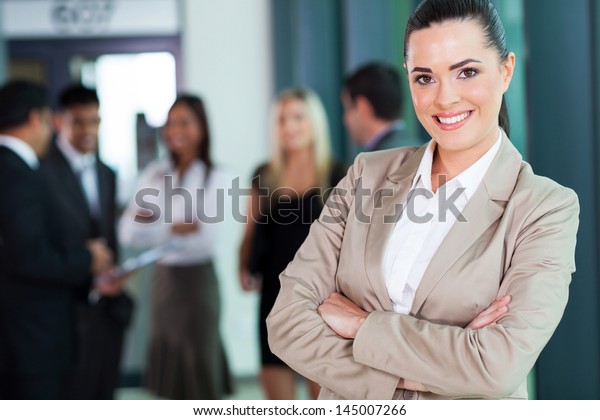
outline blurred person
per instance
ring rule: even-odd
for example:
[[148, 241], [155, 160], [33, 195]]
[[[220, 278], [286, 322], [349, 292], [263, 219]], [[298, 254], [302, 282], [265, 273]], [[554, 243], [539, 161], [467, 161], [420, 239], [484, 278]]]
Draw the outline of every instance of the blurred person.
[[[70, 85], [62, 91], [59, 100], [59, 109], [54, 116], [54, 124], [57, 135], [41, 162], [41, 172], [50, 186], [50, 190], [60, 205], [60, 212], [70, 220], [62, 235], [63, 241], [79, 245], [90, 239], [99, 239], [105, 242], [117, 261], [118, 253], [116, 234], [116, 177], [114, 172], [98, 158], [98, 132], [100, 124], [99, 103], [96, 91], [79, 85]], [[89, 287], [83, 286], [78, 291], [78, 300], [76, 309], [77, 325], [76, 364], [68, 382], [67, 398], [72, 399], [112, 399], [120, 377], [120, 363], [125, 329], [130, 322], [134, 301], [122, 290], [113, 296], [94, 297]]]
[[[31, 82], [13, 81], [0, 88], [0, 211], [0, 399], [64, 399], [65, 379], [72, 360], [74, 320], [72, 316], [76, 289], [89, 286], [91, 281], [90, 273], [99, 275], [112, 267], [112, 254], [100, 240], [72, 243], [64, 241], [62, 236], [68, 220], [60, 211], [39, 169], [39, 158], [47, 148], [51, 132], [51, 115], [45, 89]], [[107, 284], [96, 284], [96, 291], [103, 294], [115, 293], [115, 286]]]
[[[272, 147], [270, 160], [255, 171], [249, 206], [249, 216], [240, 250], [240, 276], [242, 288], [247, 291], [260, 288], [260, 312], [259, 321], [261, 360], [261, 381], [268, 399], [294, 399], [296, 373], [270, 351], [265, 321], [279, 292], [279, 274], [293, 258], [296, 252], [308, 234], [310, 225], [320, 215], [327, 191], [345, 175], [345, 167], [334, 161], [331, 155], [330, 136], [327, 116], [319, 98], [313, 91], [303, 88], [293, 88], [280, 93], [272, 107]], [[318, 384], [309, 381], [310, 397], [316, 398], [319, 389]], [[256, 280], [262, 277], [262, 285]]]
[[[534, 172], [510, 141], [508, 114], [504, 97], [513, 77], [516, 57], [507, 47], [504, 27], [492, 0], [423, 0], [409, 18], [405, 34], [404, 57], [414, 107], [419, 120], [433, 139], [427, 145], [360, 154], [319, 218], [295, 258], [281, 275], [281, 292], [268, 319], [271, 349], [297, 370], [322, 384], [323, 399], [527, 399], [527, 376], [558, 325], [566, 307], [575, 260], [579, 207], [576, 192]], [[376, 193], [357, 196], [358, 189]]]
[[423, 142], [409, 135], [406, 130], [405, 123], [402, 119], [403, 105], [403, 100], [400, 75], [394, 67], [384, 63], [374, 62], [365, 65], [355, 70], [345, 78], [341, 96], [344, 110], [344, 123], [353, 142], [361, 147], [362, 151], [374, 151], [406, 146], [421, 146]]
[[211, 137], [204, 103], [198, 96], [184, 95], [177, 98], [168, 113], [168, 118], [162, 133], [170, 156], [150, 163], [140, 176], [138, 192], [122, 216], [119, 234], [121, 243], [135, 247], [156, 247], [179, 239], [181, 249], [166, 256], [155, 264], [152, 285], [150, 345], [144, 385], [158, 396], [171, 399], [220, 399], [232, 391], [232, 387], [228, 363], [219, 331], [220, 313], [220, 299], [218, 282], [213, 263], [216, 243], [221, 223], [207, 220], [223, 211], [219, 190], [224, 191], [228, 186], [227, 175], [214, 165], [210, 156]]

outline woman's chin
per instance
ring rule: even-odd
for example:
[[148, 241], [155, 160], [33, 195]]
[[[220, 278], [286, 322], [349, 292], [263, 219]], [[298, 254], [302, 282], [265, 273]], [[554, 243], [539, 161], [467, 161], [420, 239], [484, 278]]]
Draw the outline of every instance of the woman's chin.
[[311, 144], [306, 142], [290, 141], [291, 142], [286, 142], [284, 145], [284, 150], [289, 152], [302, 151], [309, 148]]

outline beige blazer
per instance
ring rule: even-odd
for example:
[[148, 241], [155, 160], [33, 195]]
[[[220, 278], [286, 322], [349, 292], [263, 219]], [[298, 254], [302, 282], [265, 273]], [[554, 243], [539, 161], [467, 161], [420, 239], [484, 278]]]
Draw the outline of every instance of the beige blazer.
[[[410, 315], [394, 314], [382, 273], [382, 260], [387, 240], [394, 227], [394, 219], [389, 219], [404, 203], [425, 148], [402, 148], [360, 155], [330, 198], [320, 217], [311, 227], [310, 234], [280, 278], [281, 290], [267, 321], [270, 349], [294, 369], [322, 386], [320, 398], [353, 399], [527, 398], [526, 377], [560, 321], [568, 299], [568, 287], [575, 268], [574, 257], [579, 208], [576, 193], [547, 178], [536, 176], [504, 134], [501, 146], [482, 182], [462, 212], [467, 222], [455, 224], [431, 261], [418, 288]], [[334, 291], [341, 293], [370, 313], [354, 340], [340, 338], [326, 325], [317, 312], [318, 305]], [[463, 328], [495, 299], [506, 294], [513, 297], [508, 311], [496, 324], [476, 331]], [[424, 384], [432, 392], [411, 392], [397, 389], [401, 377]], [[357, 186], [372, 193], [356, 194]]]

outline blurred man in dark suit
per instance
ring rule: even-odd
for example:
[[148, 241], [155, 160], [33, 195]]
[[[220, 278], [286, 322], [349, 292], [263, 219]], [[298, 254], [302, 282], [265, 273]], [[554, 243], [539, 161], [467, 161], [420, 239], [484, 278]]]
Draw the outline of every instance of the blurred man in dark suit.
[[423, 142], [409, 135], [406, 131], [404, 123], [401, 119], [403, 108], [401, 81], [398, 71], [392, 66], [382, 63], [370, 63], [361, 67], [346, 77], [342, 92], [342, 101], [344, 109], [344, 122], [352, 141], [361, 147], [362, 151], [373, 151], [405, 146], [421, 146]]
[[[99, 103], [96, 91], [76, 84], [64, 89], [59, 99], [60, 108], [53, 118], [57, 136], [41, 163], [41, 171], [50, 185], [50, 190], [59, 203], [59, 210], [71, 221], [63, 233], [63, 240], [74, 245], [93, 239], [104, 240], [112, 252], [117, 257], [116, 223], [116, 177], [114, 172], [98, 158], [98, 135], [100, 122]], [[80, 287], [76, 309], [77, 327], [77, 349], [76, 364], [70, 377], [67, 397], [73, 399], [112, 399], [119, 380], [120, 363], [124, 334], [132, 313], [133, 303], [127, 294], [121, 291], [113, 296], [97, 297], [89, 287]]]
[[[64, 381], [71, 362], [73, 341], [73, 299], [76, 288], [90, 285], [90, 273], [99, 274], [111, 268], [112, 254], [100, 240], [70, 244], [61, 240], [65, 222], [50, 193], [38, 168], [38, 158], [47, 148], [51, 130], [51, 116], [45, 89], [32, 83], [15, 81], [0, 87], [0, 399], [55, 399], [64, 397]], [[101, 283], [96, 289], [101, 294], [114, 292], [110, 283]]]

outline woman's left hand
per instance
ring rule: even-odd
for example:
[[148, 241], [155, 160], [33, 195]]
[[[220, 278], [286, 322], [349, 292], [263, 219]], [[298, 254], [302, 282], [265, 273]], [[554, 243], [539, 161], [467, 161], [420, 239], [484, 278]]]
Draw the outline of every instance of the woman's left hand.
[[199, 229], [199, 225], [195, 222], [193, 223], [177, 223], [172, 225], [171, 230], [173, 234], [178, 235], [185, 235], [190, 234], [195, 232]]
[[363, 310], [350, 300], [338, 293], [334, 292], [326, 299], [320, 305], [317, 310], [319, 314], [332, 330], [343, 338], [354, 339], [360, 327], [369, 314], [369, 313]]

